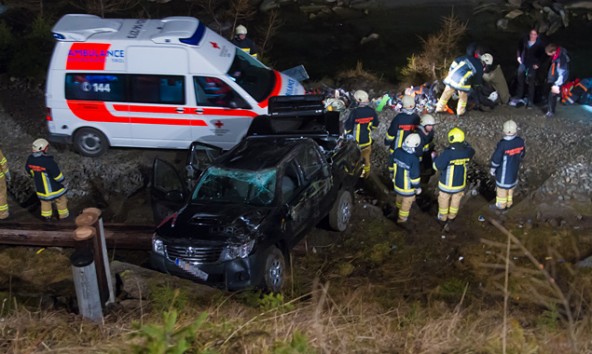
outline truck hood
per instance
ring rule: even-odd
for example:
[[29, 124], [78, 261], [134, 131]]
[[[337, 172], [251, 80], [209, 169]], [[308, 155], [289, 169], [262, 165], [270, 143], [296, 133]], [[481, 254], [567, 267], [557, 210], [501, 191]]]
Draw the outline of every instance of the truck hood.
[[239, 243], [251, 239], [257, 238], [260, 234], [261, 225], [271, 212], [272, 208], [266, 207], [256, 208], [252, 206], [231, 204], [189, 204], [178, 212], [171, 218], [159, 226], [156, 231], [157, 235], [167, 238], [176, 239], [182, 238], [189, 239], [230, 241]]

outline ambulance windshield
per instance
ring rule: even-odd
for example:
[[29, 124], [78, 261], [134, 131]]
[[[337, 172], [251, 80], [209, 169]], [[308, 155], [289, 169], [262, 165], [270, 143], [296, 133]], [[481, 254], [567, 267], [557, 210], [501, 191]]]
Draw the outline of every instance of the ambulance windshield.
[[237, 48], [235, 58], [227, 73], [227, 75], [246, 91], [246, 92], [258, 102], [261, 102], [269, 96], [275, 86], [275, 76], [273, 71], [252, 57], [241, 49]]

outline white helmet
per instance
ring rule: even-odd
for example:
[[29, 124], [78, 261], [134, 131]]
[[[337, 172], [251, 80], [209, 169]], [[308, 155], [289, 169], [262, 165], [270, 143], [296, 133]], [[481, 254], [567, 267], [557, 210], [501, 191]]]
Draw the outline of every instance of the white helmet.
[[244, 34], [245, 36], [247, 33], [247, 29], [246, 27], [242, 25], [238, 25], [235, 29], [235, 30], [236, 35]]
[[418, 133], [412, 133], [406, 137], [403, 143], [404, 146], [407, 147], [411, 148], [415, 148], [419, 146], [421, 142], [421, 139]]
[[420, 122], [421, 126], [434, 125], [436, 124], [436, 122], [433, 116], [429, 114], [426, 114], [421, 117], [421, 121]]
[[509, 121], [504, 122], [503, 127], [503, 131], [504, 135], [512, 136], [517, 134], [517, 130], [518, 128], [516, 123], [512, 120], [507, 120]]
[[354, 94], [354, 99], [358, 102], [362, 103], [370, 101], [369, 100], [369, 98], [368, 93], [363, 90], [356, 90]]
[[35, 152], [45, 151], [47, 148], [49, 144], [49, 143], [46, 139], [40, 138], [38, 139], [36, 139], [32, 144], [32, 151]]
[[491, 54], [487, 53], [486, 53], [480, 56], [480, 58], [481, 62], [486, 65], [492, 65], [493, 63], [493, 57]]
[[412, 97], [408, 95], [404, 95], [402, 99], [403, 108], [410, 109], [414, 108], [415, 106], [415, 99]]

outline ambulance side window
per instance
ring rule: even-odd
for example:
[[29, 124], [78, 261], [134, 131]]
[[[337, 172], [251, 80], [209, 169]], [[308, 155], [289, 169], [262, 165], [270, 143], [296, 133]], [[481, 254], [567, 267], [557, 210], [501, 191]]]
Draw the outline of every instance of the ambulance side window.
[[184, 76], [178, 76], [146, 75], [130, 75], [130, 91], [131, 95], [130, 100], [132, 102], [153, 103], [176, 104], [185, 104], [184, 89]]
[[248, 109], [251, 108], [249, 104], [224, 81], [215, 77], [208, 77], [196, 76], [194, 79], [194, 84], [196, 95], [196, 101], [197, 105], [202, 106], [227, 107], [230, 108], [244, 108]]
[[110, 101], [114, 101], [118, 102], [125, 101], [125, 75], [73, 73], [68, 73], [65, 78], [65, 93], [66, 99], [77, 100]]

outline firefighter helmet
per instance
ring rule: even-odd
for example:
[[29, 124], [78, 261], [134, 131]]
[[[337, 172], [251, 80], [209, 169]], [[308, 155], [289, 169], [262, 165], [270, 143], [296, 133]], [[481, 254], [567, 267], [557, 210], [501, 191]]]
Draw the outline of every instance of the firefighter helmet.
[[460, 143], [464, 142], [465, 138], [465, 134], [460, 128], [456, 127], [453, 127], [448, 133], [448, 139], [449, 143]]
[[410, 109], [414, 108], [415, 106], [415, 99], [412, 97], [408, 95], [404, 95], [402, 99], [402, 102], [403, 108]]
[[415, 148], [419, 146], [421, 142], [421, 139], [418, 133], [412, 133], [406, 137], [403, 143], [404, 146], [407, 147], [411, 148]]
[[434, 125], [436, 124], [435, 120], [433, 116], [429, 114], [426, 114], [421, 117], [420, 126]]
[[46, 139], [40, 138], [38, 139], [36, 139], [32, 144], [32, 151], [35, 152], [45, 151], [47, 148], [49, 144], [49, 143]]
[[362, 103], [367, 102], [369, 101], [369, 97], [367, 92], [363, 90], [356, 90], [354, 94], [354, 99], [358, 102]]
[[238, 25], [235, 30], [236, 35], [240, 35], [242, 34], [246, 35], [247, 33], [247, 29], [246, 27], [242, 25]]
[[480, 59], [483, 64], [488, 65], [492, 65], [493, 63], [493, 57], [491, 54], [487, 53], [486, 53], [482, 55], [481, 55]]
[[504, 122], [503, 127], [503, 134], [511, 136], [511, 135], [515, 135], [517, 134], [517, 130], [518, 128], [516, 123], [512, 120], [507, 120], [509, 121]]

